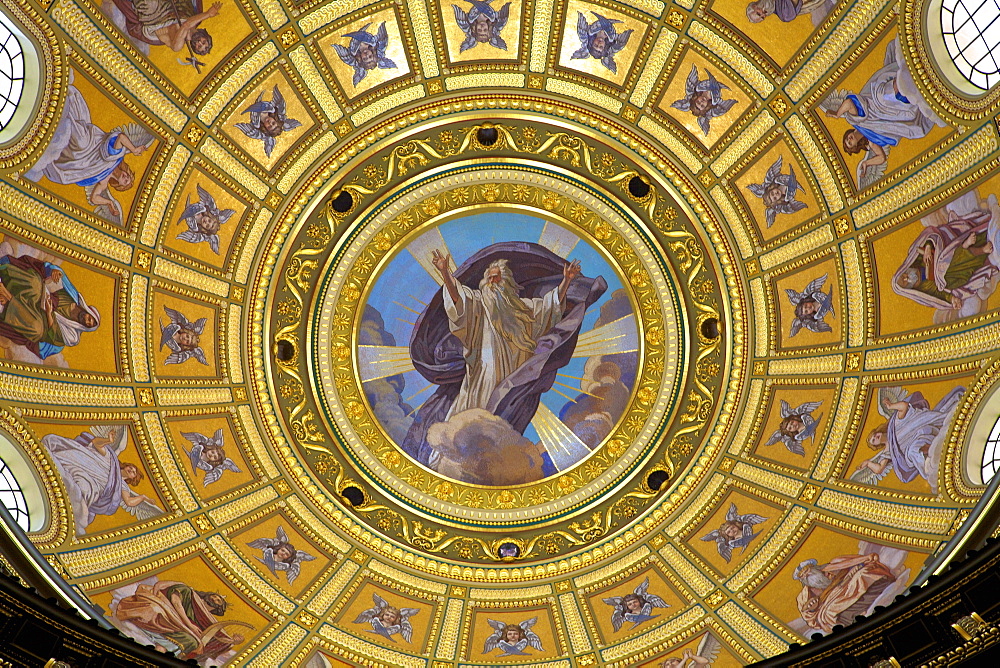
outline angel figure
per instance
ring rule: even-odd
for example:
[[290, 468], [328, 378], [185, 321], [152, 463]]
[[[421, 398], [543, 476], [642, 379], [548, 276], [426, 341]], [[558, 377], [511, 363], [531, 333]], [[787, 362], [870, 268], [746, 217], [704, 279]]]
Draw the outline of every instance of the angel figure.
[[781, 441], [789, 451], [795, 454], [805, 456], [803, 441], [813, 438], [822, 414], [814, 419], [813, 414], [823, 402], [804, 402], [794, 409], [784, 400], [780, 401], [780, 414], [782, 419], [777, 429], [764, 445], [769, 446]]
[[706, 67], [705, 71], [707, 79], [699, 80], [697, 67], [693, 65], [685, 84], [685, 97], [672, 103], [671, 107], [684, 111], [690, 111], [697, 119], [698, 124], [706, 137], [710, 132], [710, 119], [726, 114], [736, 103], [736, 99], [723, 99], [722, 91], [730, 87], [716, 80], [713, 74]]
[[354, 70], [352, 82], [355, 87], [366, 77], [369, 71], [377, 68], [382, 69], [396, 69], [397, 65], [386, 56], [389, 38], [384, 20], [380, 25], [376, 34], [366, 31], [372, 23], [365, 24], [361, 29], [343, 35], [351, 40], [347, 47], [334, 43], [333, 48], [342, 61]]
[[944, 127], [944, 123], [924, 100], [907, 69], [897, 37], [887, 44], [883, 67], [872, 75], [857, 94], [844, 90], [836, 90], [819, 104], [828, 117], [845, 119], [852, 126], [843, 135], [843, 150], [852, 155], [865, 151], [865, 157], [857, 167], [858, 188], [863, 190], [882, 178], [885, 173], [890, 149], [898, 144], [901, 139], [919, 139], [928, 135], [935, 126]]
[[203, 486], [207, 486], [219, 480], [225, 471], [237, 473], [243, 472], [235, 464], [231, 458], [227, 457], [224, 448], [223, 430], [221, 428], [216, 430], [212, 438], [208, 438], [200, 433], [190, 432], [182, 432], [182, 436], [193, 444], [191, 450], [184, 449], [190, 460], [193, 470], [201, 469], [205, 472]]
[[65, 185], [75, 184], [84, 188], [88, 201], [98, 216], [121, 226], [125, 213], [113, 193], [131, 190], [135, 185], [135, 174], [126, 161], [126, 155], [142, 155], [155, 140], [149, 129], [133, 123], [121, 124], [107, 133], [92, 122], [89, 106], [78, 89], [73, 85], [71, 76], [64, 107], [53, 137], [44, 153], [24, 175], [29, 180], [38, 182], [43, 176], [53, 183]]
[[370, 632], [375, 633], [395, 643], [394, 635], [401, 635], [405, 642], [411, 642], [413, 631], [409, 618], [421, 611], [417, 608], [397, 608], [388, 604], [388, 602], [377, 594], [372, 594], [374, 606], [360, 613], [353, 623], [358, 624], [369, 623], [372, 628]]
[[[263, 557], [257, 557], [258, 561], [264, 564], [273, 575], [277, 576], [279, 571], [284, 571], [289, 585], [293, 583], [299, 575], [301, 562], [316, 560], [315, 556], [301, 550], [297, 550], [289, 541], [286, 533], [282, 526], [278, 526], [275, 539], [265, 538], [260, 538], [248, 543], [249, 547], [262, 550]], [[216, 432], [216, 437], [221, 441], [222, 436], [220, 430]]]
[[770, 228], [774, 223], [777, 214], [791, 214], [806, 208], [807, 204], [796, 199], [798, 191], [805, 192], [801, 184], [797, 181], [793, 170], [790, 166], [788, 174], [781, 174], [783, 160], [780, 155], [775, 162], [767, 171], [762, 184], [750, 184], [746, 187], [757, 197], [762, 199], [765, 210], [766, 227]]
[[208, 318], [203, 317], [192, 323], [180, 312], [164, 305], [164, 309], [170, 320], [169, 324], [165, 325], [160, 320], [161, 337], [159, 350], [166, 346], [171, 350], [164, 362], [166, 365], [182, 363], [193, 357], [203, 364], [208, 366], [208, 362], [200, 343], [200, 337], [203, 333]]
[[70, 499], [77, 535], [84, 534], [97, 515], [113, 515], [121, 508], [140, 521], [164, 515], [164, 511], [150, 498], [131, 489], [142, 481], [143, 475], [135, 464], [120, 461], [119, 457], [127, 446], [127, 428], [123, 425], [98, 425], [72, 439], [52, 433], [42, 437], [42, 443], [49, 452], [62, 478]]
[[284, 132], [289, 131], [302, 125], [300, 121], [286, 117], [286, 103], [277, 85], [272, 89], [272, 99], [268, 101], [263, 99], [263, 91], [260, 92], [254, 103], [242, 112], [250, 114], [250, 123], [238, 123], [234, 125], [248, 137], [262, 141], [265, 154], [269, 158], [276, 144], [276, 138]]
[[668, 657], [660, 664], [659, 668], [693, 668], [711, 665], [717, 659], [721, 649], [721, 642], [710, 633], [706, 632], [702, 637], [697, 648], [693, 653], [690, 649], [685, 649], [681, 657]]
[[465, 0], [473, 6], [466, 12], [456, 5], [452, 5], [454, 12], [456, 23], [466, 36], [460, 47], [460, 52], [464, 52], [480, 43], [488, 43], [494, 47], [506, 51], [507, 45], [500, 33], [509, 21], [510, 1], [503, 5], [499, 10], [495, 10], [490, 6], [491, 0]]
[[647, 576], [642, 583], [635, 588], [631, 594], [606, 598], [602, 599], [603, 602], [613, 607], [612, 618], [612, 624], [615, 632], [619, 631], [625, 621], [631, 622], [630, 632], [642, 623], [660, 616], [651, 614], [654, 608], [666, 608], [670, 607], [661, 597], [647, 592], [649, 585], [649, 580]]
[[498, 647], [503, 652], [496, 657], [515, 656], [532, 656], [524, 650], [529, 646], [539, 651], [543, 650], [541, 640], [531, 629], [536, 623], [539, 618], [535, 617], [517, 624], [508, 624], [495, 620], [487, 619], [488, 624], [496, 631], [487, 638], [484, 647], [483, 654], [488, 654]]
[[801, 293], [791, 289], [785, 290], [787, 296], [794, 309], [795, 317], [792, 322], [789, 337], [793, 337], [804, 327], [813, 332], [819, 333], [832, 331], [832, 327], [824, 321], [827, 315], [836, 317], [833, 307], [832, 288], [826, 293], [822, 292], [822, 288], [829, 275], [825, 274], [811, 281]]
[[729, 509], [726, 514], [726, 519], [720, 528], [712, 531], [701, 537], [702, 541], [715, 541], [719, 554], [727, 563], [731, 561], [733, 549], [738, 547], [744, 550], [754, 538], [758, 536], [760, 532], [753, 533], [753, 527], [769, 519], [753, 513], [740, 515], [735, 504], [731, 502]]
[[937, 493], [937, 478], [942, 444], [947, 435], [947, 427], [965, 391], [963, 386], [955, 387], [932, 408], [920, 391], [911, 393], [899, 386], [879, 388], [877, 409], [886, 420], [871, 431], [867, 439], [869, 447], [879, 452], [863, 462], [851, 476], [852, 481], [876, 486], [890, 471], [894, 471], [901, 482], [908, 483], [919, 476], [928, 481], [933, 492]]
[[226, 223], [236, 210], [231, 209], [218, 209], [215, 200], [200, 184], [196, 186], [199, 198], [197, 202], [192, 203], [190, 195], [186, 198], [186, 205], [178, 223], [186, 223], [188, 229], [180, 233], [177, 238], [194, 244], [204, 242], [208, 242], [214, 253], [218, 255], [220, 243], [218, 233], [222, 225]]
[[613, 73], [617, 73], [617, 65], [614, 58], [627, 44], [634, 31], [630, 29], [618, 34], [613, 24], [622, 23], [620, 19], [611, 19], [591, 11], [596, 18], [593, 23], [589, 23], [582, 12], [578, 12], [577, 35], [581, 42], [581, 47], [571, 55], [571, 59], [580, 59], [592, 57], [600, 61], [603, 66]]

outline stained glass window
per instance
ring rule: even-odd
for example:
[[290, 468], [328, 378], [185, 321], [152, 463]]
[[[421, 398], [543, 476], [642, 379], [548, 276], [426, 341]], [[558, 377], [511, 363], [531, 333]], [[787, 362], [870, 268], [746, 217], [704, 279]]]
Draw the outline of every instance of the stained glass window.
[[0, 21], [0, 130], [11, 121], [22, 95], [24, 82], [24, 57], [20, 43], [17, 37]]
[[21, 486], [15, 477], [12, 471], [2, 459], [0, 459], [0, 501], [11, 515], [17, 524], [25, 531], [29, 531], [29, 515], [27, 503]]
[[941, 23], [944, 40], [949, 56], [963, 76], [977, 88], [988, 90], [1000, 80], [1000, 0], [943, 0], [941, 6]]

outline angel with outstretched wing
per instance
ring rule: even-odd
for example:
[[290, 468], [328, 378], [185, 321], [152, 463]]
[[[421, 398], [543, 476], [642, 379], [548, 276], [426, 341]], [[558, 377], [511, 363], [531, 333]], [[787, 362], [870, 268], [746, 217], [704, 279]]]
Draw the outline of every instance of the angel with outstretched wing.
[[804, 456], [805, 452], [803, 442], [813, 438], [822, 415], [816, 417], [812, 415], [823, 402], [805, 402], [793, 409], [784, 399], [780, 401], [780, 415], [782, 419], [777, 429], [764, 445], [769, 446], [781, 441], [789, 451], [795, 454]]
[[207, 358], [200, 344], [200, 337], [203, 333], [208, 318], [200, 318], [192, 323], [182, 313], [164, 305], [164, 310], [170, 319], [169, 323], [165, 325], [160, 320], [161, 337], [159, 347], [160, 351], [165, 346], [171, 351], [163, 363], [167, 365], [184, 363], [189, 359], [194, 358], [204, 365], [208, 365]]
[[736, 103], [736, 99], [723, 99], [723, 90], [730, 88], [717, 80], [706, 67], [705, 72], [707, 78], [703, 80], [699, 79], [697, 66], [693, 65], [685, 83], [685, 96], [671, 104], [672, 108], [692, 113], [697, 119], [698, 125], [706, 137], [711, 131], [710, 120], [728, 112]]
[[188, 229], [178, 234], [177, 238], [194, 244], [203, 242], [207, 242], [214, 253], [219, 255], [220, 241], [218, 233], [222, 225], [226, 223], [236, 211], [232, 209], [220, 209], [217, 205], [214, 197], [199, 184], [196, 186], [199, 199], [192, 203], [190, 195], [187, 197], [185, 207], [178, 222], [187, 225]]
[[702, 637], [694, 653], [689, 648], [685, 649], [681, 657], [669, 657], [662, 662], [659, 668], [698, 668], [711, 666], [718, 657], [722, 647], [721, 642], [707, 631]]
[[248, 137], [262, 141], [265, 154], [269, 158], [276, 144], [276, 138], [285, 132], [301, 126], [301, 121], [287, 117], [286, 102], [277, 84], [273, 87], [271, 100], [264, 100], [262, 90], [259, 94], [254, 103], [242, 112], [250, 115], [250, 123], [236, 123], [235, 127]]
[[284, 571], [289, 586], [298, 578], [302, 562], [316, 560], [315, 556], [301, 550], [297, 550], [289, 541], [287, 534], [281, 525], [277, 529], [275, 538], [259, 538], [247, 543], [249, 547], [262, 550], [262, 557], [257, 557], [258, 561], [264, 564], [273, 575], [277, 575], [279, 571]]
[[485, 642], [483, 654], [488, 654], [497, 648], [503, 652], [496, 657], [515, 656], [532, 656], [524, 650], [529, 646], [539, 651], [543, 650], [541, 639], [531, 630], [539, 618], [535, 617], [517, 624], [511, 624], [491, 619], [487, 619], [488, 624], [494, 629], [495, 633], [490, 635]]
[[346, 47], [336, 43], [332, 46], [340, 59], [354, 70], [352, 82], [355, 87], [366, 77], [369, 71], [376, 69], [397, 69], [396, 63], [385, 55], [389, 42], [389, 36], [384, 20], [375, 33], [369, 32], [370, 22], [358, 30], [347, 33], [341, 36], [351, 39]]
[[828, 273], [809, 282], [801, 293], [788, 288], [785, 291], [789, 301], [793, 306], [795, 316], [792, 322], [789, 337], [793, 337], [804, 327], [813, 332], [820, 333], [832, 331], [832, 327], [824, 321], [826, 316], [836, 317], [833, 306], [832, 286], [826, 294], [822, 289], [828, 277]]
[[766, 226], [770, 228], [775, 221], [777, 214], [791, 214], [806, 208], [807, 204], [796, 199], [798, 191], [805, 192], [803, 186], [797, 181], [794, 171], [790, 166], [787, 174], [782, 173], [783, 158], [779, 155], [777, 160], [769, 167], [761, 184], [750, 184], [746, 186], [754, 195], [762, 200], [765, 207]]
[[712, 531], [701, 537], [701, 541], [716, 541], [718, 553], [727, 563], [731, 561], [733, 549], [738, 548], [744, 551], [751, 541], [759, 535], [760, 531], [754, 532], [752, 528], [768, 519], [753, 513], [742, 514], [738, 512], [736, 504], [731, 502], [730, 507], [726, 515], [726, 519], [720, 528]]
[[634, 589], [632, 593], [621, 596], [602, 598], [603, 603], [613, 606], [612, 617], [612, 624], [615, 631], [619, 631], [625, 622], [632, 622], [631, 631], [644, 622], [651, 620], [659, 616], [651, 613], [654, 608], [660, 608], [664, 609], [671, 607], [659, 596], [647, 592], [650, 584], [648, 576], [643, 582]]
[[617, 65], [614, 58], [628, 43], [634, 31], [630, 28], [619, 33], [614, 25], [623, 23], [618, 19], [612, 19], [591, 11], [596, 20], [592, 23], [588, 22], [583, 12], [578, 12], [577, 35], [581, 42], [581, 47], [571, 55], [572, 60], [592, 57], [600, 61], [603, 66], [613, 73], [617, 73]]
[[205, 472], [203, 486], [207, 486], [219, 480], [225, 471], [240, 473], [241, 469], [236, 466], [232, 459], [227, 456], [224, 449], [224, 439], [223, 430], [219, 427], [211, 438], [196, 432], [181, 432], [182, 436], [192, 443], [192, 449], [184, 449], [190, 460], [193, 470], [201, 470]]
[[374, 606], [360, 613], [353, 623], [358, 624], [368, 623], [372, 628], [369, 632], [377, 634], [390, 641], [397, 642], [393, 636], [400, 635], [407, 644], [412, 640], [413, 629], [409, 619], [421, 611], [417, 608], [398, 608], [389, 604], [386, 600], [374, 592], [372, 595]]
[[498, 10], [494, 10], [490, 3], [494, 0], [465, 0], [473, 5], [467, 12], [456, 5], [452, 5], [456, 23], [466, 36], [458, 51], [463, 52], [481, 43], [487, 43], [496, 48], [506, 51], [508, 46], [500, 34], [508, 22], [511, 3], [507, 2]]

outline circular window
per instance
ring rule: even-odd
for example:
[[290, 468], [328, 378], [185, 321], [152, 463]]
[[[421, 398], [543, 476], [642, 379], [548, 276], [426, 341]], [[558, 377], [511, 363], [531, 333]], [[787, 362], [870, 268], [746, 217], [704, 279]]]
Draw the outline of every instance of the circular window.
[[994, 56], [1000, 46], [1000, 0], [942, 0], [940, 13], [942, 32], [948, 54], [960, 73], [977, 88], [987, 91], [1000, 80], [1000, 56]]

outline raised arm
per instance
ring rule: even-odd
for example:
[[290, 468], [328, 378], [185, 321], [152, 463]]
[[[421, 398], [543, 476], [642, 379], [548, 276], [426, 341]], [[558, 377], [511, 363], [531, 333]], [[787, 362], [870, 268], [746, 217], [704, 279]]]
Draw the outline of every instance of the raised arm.
[[563, 278], [558, 288], [558, 298], [561, 303], [565, 303], [567, 293], [569, 287], [573, 280], [581, 274], [581, 266], [579, 260], [575, 260], [563, 266]]
[[435, 249], [432, 254], [432, 262], [441, 275], [445, 287], [453, 302], [458, 303], [460, 299], [456, 281], [450, 270], [450, 254], [442, 254], [439, 250]]

